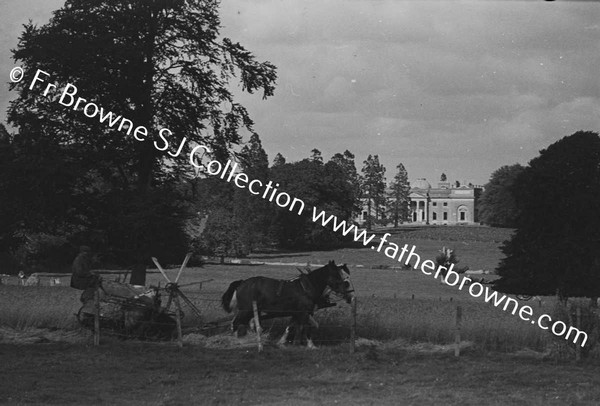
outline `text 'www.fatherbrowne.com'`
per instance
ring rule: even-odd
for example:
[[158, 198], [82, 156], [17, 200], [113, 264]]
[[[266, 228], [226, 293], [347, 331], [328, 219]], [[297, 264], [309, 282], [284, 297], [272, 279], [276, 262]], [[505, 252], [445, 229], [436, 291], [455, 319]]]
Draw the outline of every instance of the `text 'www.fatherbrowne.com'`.
[[[514, 299], [498, 293], [453, 271], [453, 264], [448, 267], [438, 266], [431, 260], [422, 261], [413, 244], [410, 248], [407, 243], [402, 247], [386, 239], [392, 235], [387, 233], [377, 240], [378, 244], [372, 244], [376, 236], [358, 228], [355, 224], [350, 224], [313, 207], [312, 222], [319, 223], [324, 227], [331, 226], [334, 232], [338, 232], [345, 236], [351, 236], [354, 241], [379, 252], [383, 252], [385, 256], [408, 266], [413, 261], [413, 269], [420, 269], [426, 275], [438, 278], [448, 285], [457, 286], [460, 291], [464, 288], [474, 297], [484, 296], [484, 301], [500, 308], [503, 302], [503, 310], [507, 312], [512, 305], [512, 315], [517, 315], [523, 320], [536, 324], [541, 328], [567, 340], [570, 336], [575, 344], [581, 336], [581, 346], [584, 346], [588, 338], [586, 333], [559, 321], [550, 324], [552, 318], [546, 313], [536, 319], [529, 318], [533, 315], [533, 309], [529, 306], [522, 306]], [[133, 121], [109, 111], [78, 95], [77, 87], [69, 83], [62, 88], [56, 83], [47, 82], [51, 74], [38, 69], [29, 86], [29, 91], [46, 82], [42, 95], [70, 109], [81, 112], [89, 119], [97, 119], [101, 123], [133, 137], [140, 142], [148, 142], [150, 137], [149, 130], [142, 125], [135, 125]], [[195, 153], [203, 151], [211, 155], [211, 149], [203, 145], [194, 145], [191, 149], [189, 159], [191, 165], [210, 176], [218, 176], [225, 181], [234, 183], [239, 189], [247, 188], [249, 192], [299, 215], [304, 215], [306, 204], [301, 200], [277, 189], [280, 184], [266, 183], [256, 179], [252, 179], [243, 172], [237, 170], [237, 163], [228, 160], [225, 165], [216, 160], [205, 163], [198, 162]], [[188, 139], [184, 136], [175, 152], [169, 151], [170, 143], [166, 136], [172, 135], [170, 130], [163, 128], [158, 131], [158, 140], [154, 139], [154, 146], [158, 151], [166, 152], [172, 157], [179, 157]], [[24, 80], [25, 73], [21, 66], [11, 69], [10, 78], [14, 84]]]
[[[408, 266], [412, 261], [414, 270], [420, 269], [423, 274], [442, 280], [448, 286], [458, 286], [458, 290], [468, 290], [469, 294], [476, 298], [483, 296], [485, 302], [490, 303], [506, 312], [510, 311], [511, 315], [516, 315], [524, 321], [534, 324], [544, 330], [550, 330], [553, 334], [566, 340], [572, 339], [573, 343], [577, 344], [581, 336], [580, 347], [584, 346], [588, 339], [587, 333], [572, 326], [568, 327], [563, 321], [552, 322], [552, 318], [547, 313], [533, 319], [533, 310], [529, 305], [521, 306], [517, 300], [490, 289], [479, 282], [475, 282], [469, 277], [460, 275], [453, 270], [454, 264], [447, 267], [440, 265], [436, 267], [436, 263], [431, 260], [421, 261], [421, 257], [415, 252], [416, 246], [405, 244], [401, 247], [393, 242], [387, 240], [392, 234], [386, 233], [377, 240], [374, 234], [369, 234], [365, 229], [361, 230], [354, 224], [349, 224], [344, 221], [339, 221], [335, 215], [328, 215], [323, 211], [317, 212], [317, 208], [313, 208], [313, 222], [318, 223], [325, 227], [331, 226], [334, 231], [346, 236], [351, 236], [355, 242], [359, 242], [368, 247], [379, 252], [383, 251], [384, 255]], [[371, 244], [373, 240], [376, 240], [376, 244]]]

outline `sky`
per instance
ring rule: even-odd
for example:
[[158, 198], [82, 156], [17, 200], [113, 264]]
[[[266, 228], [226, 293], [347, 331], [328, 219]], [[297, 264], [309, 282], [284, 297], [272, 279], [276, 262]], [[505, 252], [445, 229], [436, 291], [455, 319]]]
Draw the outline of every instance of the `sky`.
[[[600, 131], [600, 2], [576, 1], [525, 1], [311, 0], [224, 0], [221, 5], [222, 35], [242, 44], [260, 60], [268, 60], [278, 67], [277, 88], [273, 97], [263, 100], [260, 94], [240, 94], [240, 100], [248, 109], [271, 161], [279, 151], [289, 162], [309, 157], [313, 148], [319, 149], [326, 160], [336, 153], [347, 149], [354, 153], [359, 171], [368, 154], [377, 155], [387, 169], [386, 178], [391, 181], [399, 163], [404, 163], [411, 181], [424, 177], [434, 186], [443, 171], [451, 182], [485, 184], [493, 171], [504, 165], [525, 164], [550, 144], [579, 130]], [[0, 0], [0, 73], [8, 83], [8, 74], [14, 65], [9, 50], [15, 47], [23, 24], [29, 20], [42, 24], [48, 21], [52, 11], [65, 3], [60, 0]], [[5, 121], [5, 111], [12, 96], [7, 85], [0, 87], [0, 121]]]

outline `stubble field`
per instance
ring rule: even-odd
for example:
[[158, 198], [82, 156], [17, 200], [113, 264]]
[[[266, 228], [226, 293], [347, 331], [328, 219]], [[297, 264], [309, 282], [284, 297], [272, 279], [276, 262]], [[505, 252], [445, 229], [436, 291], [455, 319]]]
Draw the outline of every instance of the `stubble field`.
[[[593, 360], [579, 364], [555, 357], [551, 352], [556, 340], [536, 327], [417, 271], [390, 269], [398, 263], [370, 249], [345, 249], [333, 251], [281, 253], [254, 255], [253, 261], [322, 264], [331, 259], [350, 265], [351, 275], [358, 298], [357, 353], [349, 354], [350, 312], [346, 303], [316, 314], [321, 327], [314, 335], [320, 348], [314, 351], [298, 348], [279, 348], [269, 345], [258, 355], [252, 336], [237, 341], [226, 332], [207, 339], [193, 334], [186, 337], [184, 348], [179, 350], [174, 343], [148, 343], [103, 336], [100, 348], [91, 347], [91, 333], [79, 329], [73, 315], [78, 309], [78, 292], [66, 287], [36, 287], [0, 286], [0, 353], [6, 367], [0, 370], [0, 401], [16, 404], [29, 403], [48, 404], [347, 404], [596, 404], [600, 399], [598, 366]], [[399, 244], [415, 245], [422, 259], [433, 259], [442, 245], [455, 248], [462, 265], [475, 269], [493, 270], [501, 256], [498, 246], [510, 231], [471, 227], [403, 229], [389, 239]], [[230, 282], [255, 275], [289, 278], [299, 274], [294, 265], [208, 265], [184, 271], [181, 283], [206, 280], [201, 290], [195, 285], [185, 289], [187, 294], [202, 311], [204, 320], [198, 320], [186, 312], [186, 325], [192, 326], [227, 316], [217, 301]], [[457, 304], [463, 308], [461, 358], [453, 357], [454, 319]], [[552, 313], [554, 302], [550, 297], [531, 304], [536, 313]], [[264, 326], [275, 339], [284, 327], [282, 321]], [[148, 274], [148, 284], [165, 283], [158, 272]]]

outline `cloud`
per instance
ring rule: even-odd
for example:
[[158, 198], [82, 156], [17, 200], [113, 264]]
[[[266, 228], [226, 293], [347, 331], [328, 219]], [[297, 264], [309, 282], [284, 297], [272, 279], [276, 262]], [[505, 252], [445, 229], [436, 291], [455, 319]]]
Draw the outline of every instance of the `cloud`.
[[[261, 60], [269, 60], [278, 67], [278, 85], [275, 96], [265, 101], [255, 95], [240, 95], [240, 100], [248, 107], [271, 159], [278, 151], [291, 160], [307, 157], [313, 147], [321, 149], [326, 157], [348, 149], [356, 155], [359, 168], [368, 154], [378, 154], [390, 172], [400, 162], [404, 163], [411, 178], [425, 177], [435, 181], [443, 171], [452, 179], [482, 183], [500, 166], [517, 162], [525, 163], [551, 143], [578, 130], [599, 130], [600, 81], [597, 76], [600, 63], [600, 6], [587, 2], [491, 1], [477, 2], [370, 0], [228, 0], [221, 3], [222, 34], [242, 43]], [[20, 24], [35, 13], [42, 22], [50, 16], [50, 10], [63, 2], [9, 0], [10, 14], [0, 10], [3, 43], [0, 52], [0, 67], [6, 75], [12, 66], [7, 49], [15, 46]], [[0, 106], [6, 105], [7, 95], [0, 92]]]
[[276, 113], [269, 115], [267, 102], [262, 116], [269, 124], [257, 124], [266, 145], [284, 145], [269, 130], [273, 124], [289, 115], [302, 116], [294, 133], [306, 131], [303, 143], [325, 150], [342, 150], [351, 146], [359, 161], [368, 154], [378, 154], [390, 169], [402, 160], [413, 177], [431, 176], [432, 168], [445, 167], [444, 171], [481, 183], [499, 166], [516, 162], [525, 163], [551, 142], [580, 129], [599, 130], [597, 110], [600, 87], [596, 72], [600, 61], [600, 31], [596, 29], [600, 8], [584, 3], [558, 3], [552, 7], [536, 2], [437, 2], [359, 1], [297, 2], [289, 1], [227, 2], [226, 9], [239, 8], [240, 13], [233, 15], [231, 35], [243, 32], [241, 40], [261, 56], [266, 55], [278, 65], [281, 84], [293, 83], [294, 92], [300, 96], [292, 99], [285, 89]]

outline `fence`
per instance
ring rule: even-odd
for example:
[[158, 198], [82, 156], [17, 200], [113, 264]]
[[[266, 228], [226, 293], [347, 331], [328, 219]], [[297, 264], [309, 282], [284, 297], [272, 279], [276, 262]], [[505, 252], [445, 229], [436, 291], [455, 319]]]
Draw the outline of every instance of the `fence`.
[[[593, 334], [598, 318], [589, 312], [587, 307], [573, 307], [570, 322], [566, 314], [561, 319], [568, 325], [572, 325], [590, 333], [589, 348], [578, 349], [570, 345], [563, 339], [557, 339], [550, 333], [488, 304], [455, 296], [437, 297], [428, 296], [422, 297], [422, 293], [410, 291], [381, 297], [377, 295], [358, 296], [355, 322], [352, 316], [352, 308], [344, 304], [316, 312], [315, 317], [320, 326], [318, 330], [313, 330], [317, 345], [341, 344], [358, 346], [364, 344], [369, 340], [387, 345], [394, 341], [403, 346], [402, 341], [416, 348], [420, 345], [435, 345], [447, 349], [460, 341], [459, 354], [462, 355], [471, 344], [482, 350], [502, 352], [513, 352], [525, 349], [532, 349], [539, 352], [561, 352], [560, 357], [581, 358], [589, 356], [591, 345], [598, 340]], [[76, 293], [63, 284], [64, 288], [26, 287], [15, 289], [9, 286], [2, 287], [6, 302], [3, 306], [3, 319], [15, 325], [36, 323], [42, 327], [66, 324], [60, 318], [73, 320], [71, 315], [77, 309], [69, 310], [75, 303], [64, 305], [65, 299], [60, 299], [68, 292], [73, 293], [69, 297], [75, 298]], [[215, 282], [203, 287], [195, 286], [185, 288], [185, 293], [201, 310], [202, 318], [192, 314], [185, 303], [181, 303], [183, 311], [182, 324], [183, 341], [202, 340], [199, 335], [186, 335], [193, 332], [208, 334], [223, 332], [229, 330], [228, 319], [220, 306], [220, 297], [223, 291], [222, 284]], [[545, 298], [528, 302], [534, 309], [536, 314], [547, 313], [554, 317], [553, 299]], [[287, 327], [284, 321], [270, 321], [263, 326], [263, 332], [275, 337]], [[461, 340], [456, 340], [456, 306], [461, 306], [462, 316], [459, 333]], [[49, 323], [46, 314], [58, 321]], [[102, 335], [109, 332], [101, 325]], [[263, 340], [263, 345], [268, 345], [268, 341]], [[47, 303], [45, 297], [53, 301]], [[20, 299], [23, 306], [18, 305]]]

